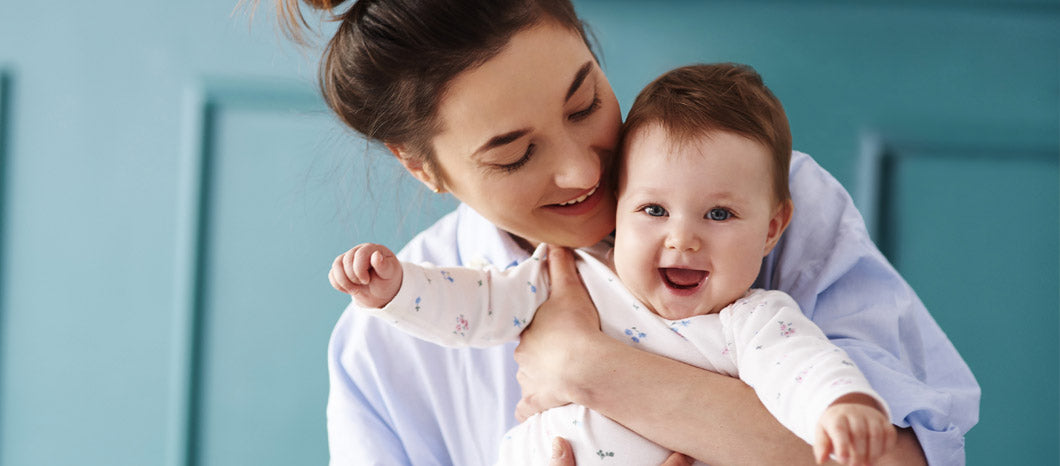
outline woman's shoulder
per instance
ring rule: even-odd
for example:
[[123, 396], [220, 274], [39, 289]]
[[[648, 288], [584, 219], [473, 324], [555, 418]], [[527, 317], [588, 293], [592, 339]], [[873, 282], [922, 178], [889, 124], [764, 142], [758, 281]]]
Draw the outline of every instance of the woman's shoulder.
[[511, 237], [465, 204], [460, 204], [455, 210], [447, 214], [409, 241], [398, 255], [399, 259], [415, 262], [428, 262], [441, 266], [459, 266], [479, 262], [489, 263], [502, 268], [510, 263], [527, 258], [529, 253], [521, 250]]
[[457, 259], [457, 234], [459, 229], [462, 205], [443, 216], [429, 227], [416, 235], [398, 252], [397, 256], [402, 260], [416, 262], [429, 262], [439, 264], [453, 264]]

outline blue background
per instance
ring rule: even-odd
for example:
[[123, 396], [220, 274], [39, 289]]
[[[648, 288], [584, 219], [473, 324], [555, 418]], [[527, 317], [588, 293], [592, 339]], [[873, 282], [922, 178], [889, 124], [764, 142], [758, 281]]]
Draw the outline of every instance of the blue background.
[[[454, 200], [425, 193], [388, 158], [337, 124], [314, 90], [318, 47], [298, 50], [276, 32], [269, 0], [251, 17], [228, 2], [189, 0], [178, 2], [23, 2], [0, 0], [0, 465], [263, 465], [324, 464], [327, 460], [324, 409], [327, 391], [325, 353], [328, 335], [345, 301], [324, 278], [332, 257], [355, 243], [372, 239], [395, 248], [454, 205]], [[797, 149], [811, 154], [852, 192], [876, 240], [918, 293], [970, 365], [984, 389], [980, 423], [967, 436], [968, 464], [1058, 464], [1060, 246], [1060, 2], [1023, 0], [653, 2], [585, 0], [575, 3], [598, 37], [604, 66], [625, 111], [641, 86], [671, 67], [699, 61], [736, 61], [754, 65], [787, 107]]]

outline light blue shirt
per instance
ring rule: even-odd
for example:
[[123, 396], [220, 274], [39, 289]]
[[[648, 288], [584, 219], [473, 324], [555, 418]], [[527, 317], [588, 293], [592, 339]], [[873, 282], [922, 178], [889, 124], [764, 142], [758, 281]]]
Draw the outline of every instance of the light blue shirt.
[[[889, 402], [893, 424], [913, 427], [931, 465], [964, 464], [964, 435], [978, 420], [980, 389], [968, 367], [910, 287], [889, 264], [869, 238], [862, 219], [842, 185], [808, 156], [794, 151], [789, 181], [796, 215], [776, 248], [765, 260], [756, 287], [782, 290], [793, 296], [807, 316], [852, 357], [881, 396]], [[490, 465], [496, 461], [502, 434], [516, 424], [513, 410], [520, 397], [513, 357], [514, 343], [484, 349], [440, 347], [409, 336], [364, 313], [348, 308], [336, 324], [329, 347], [330, 394], [326, 412], [332, 465]], [[500, 267], [529, 257], [510, 237], [463, 204], [412, 240], [398, 255], [404, 260], [447, 265], [476, 264], [484, 260]]]

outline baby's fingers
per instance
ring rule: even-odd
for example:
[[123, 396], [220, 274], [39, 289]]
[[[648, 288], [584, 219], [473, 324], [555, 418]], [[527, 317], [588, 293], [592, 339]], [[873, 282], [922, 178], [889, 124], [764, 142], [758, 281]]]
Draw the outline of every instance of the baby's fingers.
[[888, 451], [894, 447], [897, 441], [897, 435], [896, 430], [889, 420], [881, 416], [882, 420], [878, 422], [870, 422], [868, 438], [869, 445], [868, 452], [868, 462], [873, 463]]
[[854, 460], [848, 464], [860, 465], [868, 463], [868, 432], [866, 423], [863, 418], [853, 417], [849, 423], [850, 432], [849, 437], [852, 444], [848, 452], [848, 456]]
[[814, 457], [817, 464], [823, 464], [827, 461], [829, 456], [832, 451], [832, 443], [828, 434], [822, 426], [818, 425], [815, 437], [815, 442], [813, 446]]
[[840, 416], [833, 419], [822, 428], [827, 433], [823, 436], [826, 437], [838, 462], [849, 465], [853, 463], [851, 458], [854, 454], [854, 449], [851, 442], [850, 429], [847, 418]]
[[884, 450], [883, 437], [883, 430], [884, 426], [879, 423], [870, 421], [867, 426], [866, 439], [866, 460], [870, 463], [881, 456]]
[[329, 281], [334, 288], [344, 293], [350, 293], [354, 285], [346, 275], [345, 270], [344, 262], [346, 254], [343, 254], [336, 257], [329, 272]]
[[346, 269], [347, 274], [354, 283], [358, 285], [366, 285], [370, 282], [371, 276], [371, 257], [373, 250], [367, 247], [358, 246], [346, 254], [349, 256], [349, 264]]
[[379, 250], [372, 253], [370, 258], [370, 262], [376, 273], [380, 278], [385, 280], [395, 278], [400, 271], [400, 263], [395, 256], [387, 251], [383, 251]]

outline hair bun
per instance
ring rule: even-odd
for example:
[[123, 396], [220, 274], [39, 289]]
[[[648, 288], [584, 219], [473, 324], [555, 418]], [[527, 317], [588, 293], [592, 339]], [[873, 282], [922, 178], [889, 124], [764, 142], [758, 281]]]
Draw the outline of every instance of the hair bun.
[[312, 28], [303, 15], [303, 2], [308, 8], [336, 15], [331, 11], [348, 0], [275, 0], [278, 23], [285, 36], [304, 46], [309, 45], [304, 36], [304, 31], [312, 31]]
[[315, 9], [328, 11], [332, 10], [342, 4], [346, 2], [346, 0], [300, 0], [305, 4]]

